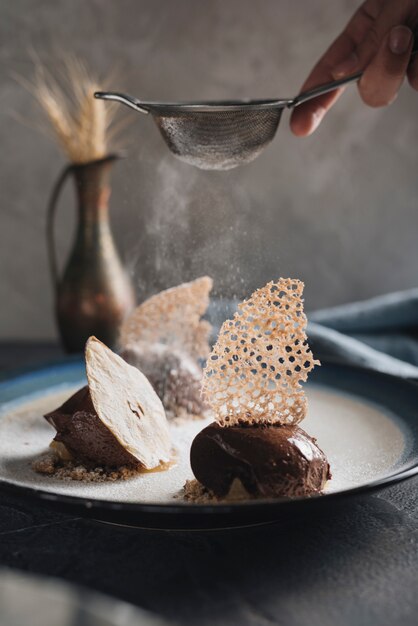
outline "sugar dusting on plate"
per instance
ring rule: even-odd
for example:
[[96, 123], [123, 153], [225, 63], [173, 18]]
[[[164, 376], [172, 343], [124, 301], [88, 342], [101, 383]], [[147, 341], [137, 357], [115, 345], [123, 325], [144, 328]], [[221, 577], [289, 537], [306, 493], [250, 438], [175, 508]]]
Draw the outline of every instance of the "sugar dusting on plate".
[[[0, 479], [9, 483], [40, 489], [52, 493], [118, 502], [172, 504], [181, 501], [190, 502], [183, 494], [183, 485], [194, 478], [188, 461], [190, 445], [195, 435], [212, 419], [198, 420], [183, 420], [170, 424], [173, 444], [178, 454], [178, 464], [167, 471], [137, 475], [127, 480], [98, 482], [62, 481], [52, 476], [40, 475], [32, 469], [31, 463], [47, 452], [54, 430], [41, 416], [56, 406], [76, 390], [74, 386], [58, 393], [53, 390], [42, 398], [24, 402], [0, 418]], [[304, 423], [307, 432], [318, 438], [318, 443], [328, 456], [333, 469], [333, 477], [326, 487], [326, 492], [341, 491], [373, 481], [391, 473], [400, 463], [405, 446], [404, 434], [395, 419], [376, 407], [356, 398], [307, 384], [309, 413]]]

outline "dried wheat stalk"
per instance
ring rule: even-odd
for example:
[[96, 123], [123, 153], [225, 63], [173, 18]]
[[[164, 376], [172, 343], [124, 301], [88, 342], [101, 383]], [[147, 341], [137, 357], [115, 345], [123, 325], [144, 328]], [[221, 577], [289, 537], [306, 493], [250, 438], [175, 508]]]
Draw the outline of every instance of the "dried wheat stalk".
[[115, 145], [110, 146], [122, 128], [124, 124], [115, 123], [115, 116], [116, 108], [103, 101], [94, 98], [94, 92], [102, 89], [103, 85], [90, 73], [82, 62], [74, 58], [70, 58], [64, 62], [62, 71], [59, 78], [37, 60], [35, 68], [35, 74], [33, 82], [20, 78], [18, 79], [34, 96], [45, 113], [48, 124], [49, 135], [53, 135], [70, 161], [75, 164], [82, 164], [105, 157]]

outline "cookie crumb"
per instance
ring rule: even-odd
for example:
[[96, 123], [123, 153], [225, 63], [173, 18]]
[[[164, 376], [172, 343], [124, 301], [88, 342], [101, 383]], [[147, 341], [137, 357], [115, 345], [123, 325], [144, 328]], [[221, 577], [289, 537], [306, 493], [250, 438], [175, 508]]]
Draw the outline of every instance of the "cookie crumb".
[[89, 466], [73, 461], [64, 461], [56, 455], [49, 453], [32, 462], [32, 469], [37, 473], [56, 478], [65, 481], [75, 481], [93, 483], [113, 482], [130, 479], [141, 473], [141, 466], [134, 467], [122, 466], [118, 468], [114, 468], [95, 466]]
[[194, 479], [192, 480], [187, 480], [181, 492], [178, 497], [190, 502], [199, 503], [204, 504], [218, 501], [215, 495], [196, 480]]
[[225, 497], [218, 497], [210, 490], [203, 486], [200, 482], [195, 479], [191, 480], [187, 480], [179, 497], [181, 497], [187, 501], [199, 504], [212, 503], [229, 503], [234, 502], [247, 501], [250, 499], [255, 499], [255, 497], [250, 495], [243, 486], [239, 479], [234, 480], [228, 493]]

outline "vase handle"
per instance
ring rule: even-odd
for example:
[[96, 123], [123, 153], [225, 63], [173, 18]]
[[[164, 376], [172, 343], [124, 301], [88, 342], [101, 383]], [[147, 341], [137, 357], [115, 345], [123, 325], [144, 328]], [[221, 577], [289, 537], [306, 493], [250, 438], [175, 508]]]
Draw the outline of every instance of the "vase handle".
[[54, 226], [57, 204], [62, 188], [69, 174], [73, 170], [73, 165], [71, 164], [65, 167], [58, 178], [52, 190], [48, 205], [47, 213], [46, 230], [48, 257], [51, 276], [55, 292], [57, 292], [59, 283], [57, 258], [55, 245], [54, 232]]

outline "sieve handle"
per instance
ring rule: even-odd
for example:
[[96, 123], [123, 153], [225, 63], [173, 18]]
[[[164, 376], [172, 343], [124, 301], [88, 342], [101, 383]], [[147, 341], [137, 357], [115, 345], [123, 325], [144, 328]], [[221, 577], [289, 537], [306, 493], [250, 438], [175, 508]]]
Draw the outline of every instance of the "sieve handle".
[[[302, 92], [297, 96], [288, 102], [287, 105], [290, 108], [295, 107], [309, 100], [332, 91], [351, 82], [357, 82], [363, 74], [362, 71], [344, 78], [340, 79], [321, 85], [309, 90]], [[418, 54], [418, 45], [417, 36], [411, 55], [411, 59]]]
[[147, 114], [150, 112], [146, 105], [139, 100], [131, 96], [117, 92], [94, 92], [94, 98], [113, 101], [119, 102], [133, 109], [142, 113]]
[[291, 108], [295, 107], [303, 103], [316, 97], [327, 93], [333, 91], [338, 88], [349, 83], [358, 81], [362, 77], [363, 72], [358, 72], [356, 74], [318, 86], [310, 90], [302, 92], [297, 96], [288, 102], [287, 106]]

